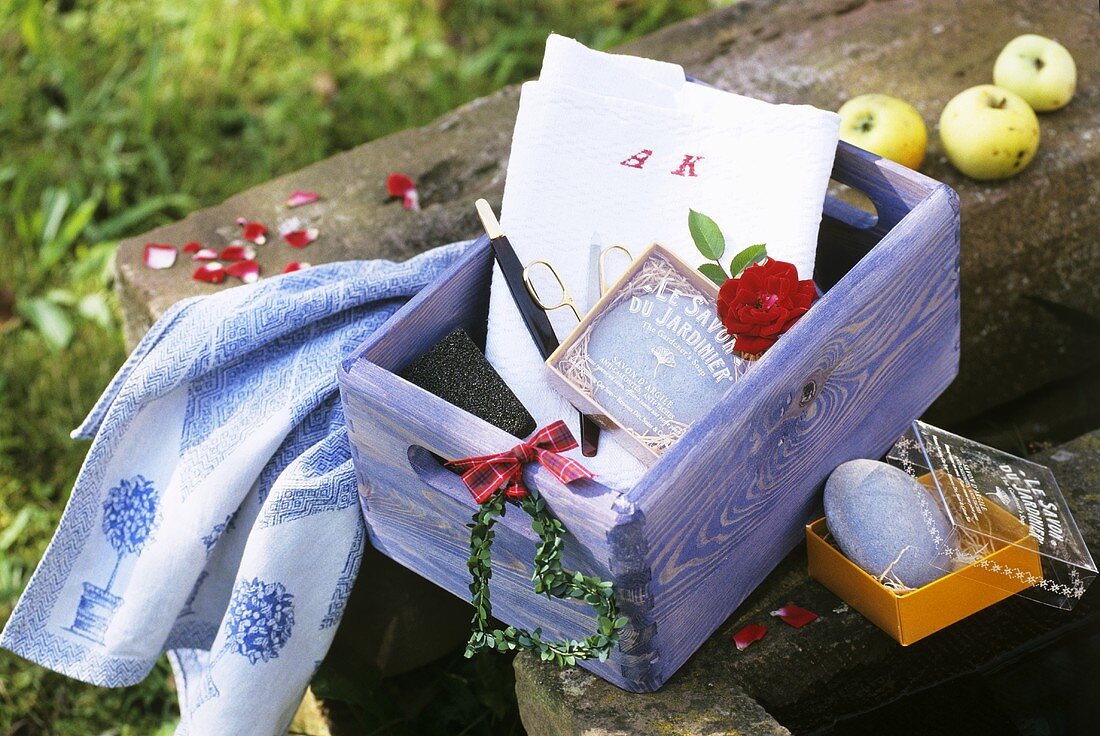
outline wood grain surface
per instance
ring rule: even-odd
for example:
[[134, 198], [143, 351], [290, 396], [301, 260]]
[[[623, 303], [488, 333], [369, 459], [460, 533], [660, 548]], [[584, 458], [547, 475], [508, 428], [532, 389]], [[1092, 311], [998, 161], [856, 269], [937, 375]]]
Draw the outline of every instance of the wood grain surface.
[[943, 186], [919, 204], [762, 359], [711, 414], [695, 424], [676, 447], [655, 464], [631, 496], [645, 514], [653, 574], [651, 583], [663, 678], [671, 675], [695, 649], [682, 642], [703, 642], [801, 538], [803, 527], [817, 513], [824, 478], [840, 463], [858, 457], [879, 457], [953, 379], [958, 367], [958, 260], [957, 211], [953, 194]]
[[[485, 238], [458, 261], [443, 278], [419, 294], [345, 361], [340, 371], [341, 389], [359, 484], [361, 503], [374, 546], [386, 555], [468, 601], [468, 524], [477, 506], [459, 477], [441, 466], [438, 458], [453, 459], [506, 450], [517, 444], [516, 438], [402, 379], [394, 373], [459, 325], [484, 333], [488, 284], [493, 260]], [[633, 660], [645, 659], [640, 676], [651, 675], [651, 652], [637, 632], [653, 633], [643, 614], [645, 585], [636, 583], [638, 569], [647, 565], [630, 528], [640, 522], [633, 506], [620, 494], [594, 481], [577, 481], [567, 488], [539, 465], [527, 467], [523, 479], [542, 494], [554, 514], [569, 526], [563, 560], [565, 567], [615, 581], [622, 596], [624, 614], [642, 625], [623, 634], [623, 647], [606, 663], [592, 663], [592, 670], [625, 687], [624, 671], [640, 670]], [[595, 618], [587, 604], [536, 596], [530, 580], [536, 539], [525, 514], [514, 508], [498, 522], [493, 547], [492, 601], [497, 618], [530, 629], [541, 627], [546, 637], [579, 639], [595, 631]], [[618, 547], [628, 548], [617, 560], [612, 570], [612, 558]]]
[[[818, 509], [823, 480], [837, 464], [856, 457], [879, 457], [952, 380], [959, 366], [958, 200], [947, 186], [841, 143], [832, 177], [870, 197], [877, 216], [830, 199], [819, 241], [818, 280], [829, 290], [804, 318], [631, 489], [622, 494], [591, 480], [565, 487], [539, 466], [526, 469], [524, 479], [538, 489], [567, 530], [565, 566], [614, 580], [617, 599], [630, 624], [609, 662], [582, 664], [617, 685], [633, 691], [654, 691], [675, 671], [793, 547]], [[435, 284], [420, 293], [342, 365], [340, 376], [364, 511], [374, 544], [385, 554], [468, 600], [468, 523], [476, 507], [466, 488], [438, 462], [512, 448], [515, 438], [401, 379], [394, 373], [457, 326], [483, 333], [492, 260], [484, 238]], [[494, 546], [493, 613], [504, 622], [578, 640], [591, 631], [594, 620], [585, 606], [535, 596], [529, 580], [535, 541], [525, 516], [513, 509], [499, 524]]]

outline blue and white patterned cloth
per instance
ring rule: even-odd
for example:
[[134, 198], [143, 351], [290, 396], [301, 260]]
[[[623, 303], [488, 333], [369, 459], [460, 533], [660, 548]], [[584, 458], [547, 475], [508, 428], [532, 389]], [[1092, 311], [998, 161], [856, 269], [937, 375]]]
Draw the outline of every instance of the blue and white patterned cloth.
[[161, 653], [167, 651], [177, 676], [181, 715], [180, 734], [280, 734], [285, 732], [308, 683], [330, 645], [360, 563], [366, 537], [335, 378], [339, 360], [374, 331], [411, 296], [440, 274], [467, 246], [457, 242], [403, 262], [367, 261], [328, 264], [178, 303], [156, 323], [134, 351], [73, 437], [94, 438], [55, 536], [0, 637], [0, 645], [55, 671], [101, 686], [127, 686], [144, 679]]

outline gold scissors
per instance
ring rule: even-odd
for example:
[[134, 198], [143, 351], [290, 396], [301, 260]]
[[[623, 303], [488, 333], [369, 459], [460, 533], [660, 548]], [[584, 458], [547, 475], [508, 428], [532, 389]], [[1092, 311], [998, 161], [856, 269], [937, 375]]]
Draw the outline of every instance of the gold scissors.
[[[579, 309], [561, 278], [554, 267], [548, 262], [544, 260], [536, 260], [527, 265], [523, 270], [522, 275], [524, 283], [529, 294], [538, 307], [547, 312], [565, 307], [571, 310], [578, 322], [581, 320]], [[544, 300], [540, 295], [532, 278], [532, 273], [536, 271], [536, 267], [541, 267], [550, 273], [560, 290], [560, 295], [556, 301]]]
[[616, 251], [625, 255], [628, 264], [633, 262], [633, 257], [630, 251], [623, 245], [612, 245], [599, 251], [597, 257], [596, 252], [597, 244], [593, 244], [592, 259], [596, 261], [597, 282], [589, 284], [589, 310], [606, 293], [610, 286], [606, 278], [606, 257]]
[[[582, 319], [580, 310], [554, 266], [545, 260], [535, 260], [526, 266], [522, 273], [524, 283], [529, 294], [539, 308], [547, 312], [567, 307], [578, 321]], [[601, 250], [594, 242], [591, 253], [588, 309], [590, 310], [609, 287], [606, 276], [606, 266], [607, 256], [616, 251], [624, 254], [629, 262], [633, 261], [632, 253], [623, 245], [613, 245]], [[548, 271], [557, 287], [556, 291], [559, 295], [555, 300], [545, 299], [539, 294], [532, 274], [542, 270]]]

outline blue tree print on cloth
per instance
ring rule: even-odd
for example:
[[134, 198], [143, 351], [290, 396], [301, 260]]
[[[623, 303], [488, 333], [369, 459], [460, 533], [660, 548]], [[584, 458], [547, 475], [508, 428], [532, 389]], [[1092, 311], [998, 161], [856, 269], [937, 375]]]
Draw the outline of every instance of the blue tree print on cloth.
[[202, 536], [202, 542], [206, 551], [207, 557], [209, 557], [220, 538], [225, 531], [235, 528], [234, 521], [236, 512], [227, 515], [224, 521], [215, 525], [209, 534]]
[[149, 539], [158, 520], [158, 495], [151, 481], [139, 475], [129, 480], [123, 480], [109, 491], [107, 499], [103, 505], [104, 512], [102, 530], [107, 540], [117, 553], [118, 559], [107, 586], [110, 590], [122, 559], [129, 554], [139, 555]]
[[75, 619], [70, 631], [100, 644], [114, 614], [122, 602], [122, 598], [110, 592], [123, 559], [130, 555], [140, 555], [159, 521], [159, 495], [151, 481], [138, 474], [132, 478], [120, 480], [118, 485], [111, 488], [103, 505], [102, 532], [116, 553], [116, 561], [105, 588], [86, 581], [82, 584], [84, 590], [78, 603]]
[[203, 583], [209, 575], [209, 571], [203, 569], [198, 576], [185, 602], [184, 607], [178, 615], [177, 620], [195, 614], [193, 606], [198, 596], [199, 591]]
[[234, 589], [225, 624], [227, 638], [225, 648], [247, 657], [251, 664], [277, 658], [278, 652], [289, 640], [294, 621], [292, 595], [279, 583], [266, 583], [254, 577], [251, 582], [243, 581]]
[[205, 683], [206, 687], [199, 704], [220, 694], [213, 680], [213, 669], [225, 654], [234, 653], [245, 656], [252, 665], [278, 658], [279, 652], [290, 638], [294, 622], [293, 597], [280, 582], [268, 583], [254, 577], [251, 581], [241, 580], [234, 589], [226, 614], [225, 627], [226, 642], [221, 650], [210, 664]]
[[[205, 550], [207, 560], [225, 531], [236, 528], [234, 521], [236, 512], [227, 515], [224, 521], [216, 524], [208, 534], [202, 536], [201, 540]], [[199, 590], [210, 572], [203, 570], [197, 578], [183, 608], [176, 619], [180, 619], [194, 614], [193, 605], [198, 596]]]

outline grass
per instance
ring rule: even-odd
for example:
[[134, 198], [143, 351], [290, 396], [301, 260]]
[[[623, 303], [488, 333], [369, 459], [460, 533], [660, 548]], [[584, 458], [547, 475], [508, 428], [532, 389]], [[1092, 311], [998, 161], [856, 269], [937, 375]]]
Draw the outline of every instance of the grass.
[[[173, 0], [0, 0], [0, 342], [0, 625], [7, 618], [49, 540], [87, 446], [67, 438], [125, 356], [111, 287], [113, 247], [119, 238], [145, 231], [260, 182], [394, 130], [424, 123], [461, 103], [537, 73], [545, 35], [552, 29], [605, 48], [706, 9], [709, 0], [547, 0], [519, 3], [482, 0], [310, 0], [211, 0], [202, 3]], [[116, 691], [79, 684], [0, 651], [0, 734], [148, 734], [171, 730], [175, 709], [168, 668], [162, 661], [142, 685]], [[449, 663], [433, 674], [443, 710], [472, 734], [514, 729], [514, 711], [498, 703], [488, 710], [470, 709], [470, 695], [500, 670]], [[358, 707], [364, 724], [379, 733], [414, 731], [420, 725], [407, 713]]]

